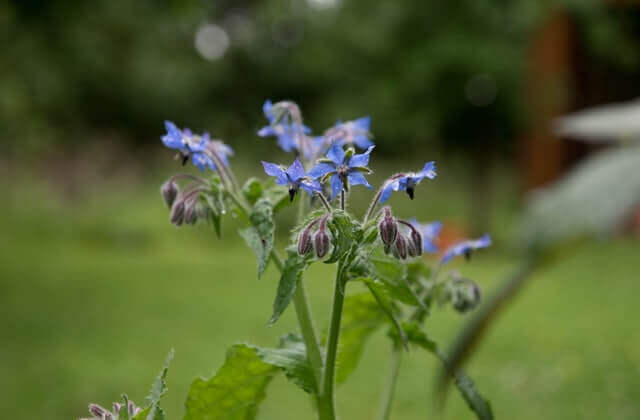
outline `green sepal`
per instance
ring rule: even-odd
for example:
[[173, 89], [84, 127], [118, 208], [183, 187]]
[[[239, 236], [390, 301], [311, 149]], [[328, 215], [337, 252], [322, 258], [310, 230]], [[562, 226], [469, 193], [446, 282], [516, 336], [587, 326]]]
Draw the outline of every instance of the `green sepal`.
[[359, 167], [351, 167], [351, 170], [364, 173], [367, 174], [372, 174], [373, 172], [370, 168], [361, 166], [357, 166]]

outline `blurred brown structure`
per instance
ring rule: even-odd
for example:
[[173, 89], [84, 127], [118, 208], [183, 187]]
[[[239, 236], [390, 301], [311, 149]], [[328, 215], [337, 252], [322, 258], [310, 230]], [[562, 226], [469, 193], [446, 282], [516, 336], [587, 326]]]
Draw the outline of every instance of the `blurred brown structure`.
[[[562, 115], [596, 105], [629, 100], [640, 96], [640, 74], [636, 71], [622, 68], [592, 55], [587, 50], [579, 22], [567, 12], [558, 9], [545, 20], [532, 38], [528, 53], [526, 95], [529, 118], [528, 130], [521, 140], [520, 157], [523, 185], [526, 191], [542, 186], [555, 179], [586, 155], [605, 144], [586, 143], [567, 138], [558, 138], [552, 131], [553, 120]], [[612, 13], [631, 14], [640, 18], [640, 1], [623, 2], [610, 1], [608, 8]], [[633, 36], [640, 41], [640, 27], [633, 27]]]

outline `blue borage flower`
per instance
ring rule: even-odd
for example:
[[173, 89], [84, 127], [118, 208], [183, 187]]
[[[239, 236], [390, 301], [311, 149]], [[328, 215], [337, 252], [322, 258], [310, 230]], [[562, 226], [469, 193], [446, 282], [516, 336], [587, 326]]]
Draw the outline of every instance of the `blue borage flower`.
[[406, 191], [410, 198], [413, 199], [415, 186], [421, 182], [425, 178], [434, 179], [436, 176], [436, 169], [435, 162], [431, 161], [426, 163], [421, 171], [416, 173], [399, 174], [392, 177], [384, 186], [380, 198], [380, 203], [383, 203], [387, 201], [393, 191]]
[[435, 241], [439, 235], [442, 229], [442, 222], [438, 221], [433, 222], [426, 224], [422, 224], [418, 223], [416, 219], [410, 219], [409, 222], [421, 233], [423, 242], [422, 246], [423, 252], [434, 253], [438, 251], [438, 247], [435, 243]]
[[370, 139], [371, 136], [370, 127], [371, 119], [368, 115], [351, 121], [343, 122], [338, 121], [335, 126], [327, 130], [324, 135], [331, 143], [335, 142], [341, 145], [354, 145], [361, 149], [367, 149], [375, 144]]
[[269, 122], [269, 125], [261, 128], [257, 133], [259, 137], [277, 137], [277, 144], [286, 152], [290, 152], [294, 150], [302, 151], [303, 148], [300, 142], [304, 141], [303, 137], [311, 133], [311, 128], [297, 122], [288, 122], [274, 111], [274, 106], [270, 100], [266, 100], [263, 106], [263, 111]]
[[281, 185], [288, 185], [289, 187], [290, 200], [292, 201], [299, 188], [305, 189], [311, 196], [315, 191], [319, 192], [322, 191], [322, 187], [316, 180], [312, 179], [306, 175], [304, 168], [298, 158], [296, 158], [289, 168], [285, 170], [282, 166], [272, 163], [262, 161], [265, 173], [276, 178], [276, 184]]
[[216, 171], [216, 166], [211, 156], [212, 153], [216, 153], [225, 165], [229, 166], [228, 156], [233, 155], [233, 150], [221, 141], [217, 140], [210, 140], [209, 133], [204, 133], [202, 136], [193, 134], [190, 129], [186, 128], [181, 131], [172, 121], [165, 121], [165, 126], [167, 133], [161, 138], [164, 145], [169, 148], [178, 150], [184, 166], [190, 158], [196, 167], [203, 171], [208, 168]]
[[371, 173], [371, 170], [367, 167], [369, 160], [369, 155], [375, 146], [370, 146], [363, 154], [354, 154], [354, 150], [350, 148], [347, 152], [338, 144], [333, 144], [330, 148], [326, 155], [327, 159], [321, 159], [309, 172], [309, 176], [315, 179], [320, 178], [322, 183], [330, 177], [332, 194], [331, 201], [340, 193], [342, 189], [348, 190], [349, 185], [363, 185], [371, 190], [373, 188], [364, 177], [363, 173]]
[[443, 255], [440, 262], [442, 264], [446, 263], [452, 259], [456, 256], [463, 255], [468, 259], [470, 258], [472, 251], [477, 250], [475, 249], [485, 248], [491, 245], [491, 240], [490, 235], [486, 234], [478, 239], [472, 240], [466, 240], [454, 245], [447, 250]]

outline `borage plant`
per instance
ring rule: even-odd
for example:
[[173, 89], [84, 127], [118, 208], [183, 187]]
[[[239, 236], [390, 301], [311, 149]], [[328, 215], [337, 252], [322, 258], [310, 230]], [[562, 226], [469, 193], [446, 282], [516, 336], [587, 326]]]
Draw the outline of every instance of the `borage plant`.
[[[433, 180], [436, 176], [435, 163], [428, 161], [420, 171], [395, 173], [381, 184], [361, 220], [346, 210], [350, 188], [360, 185], [373, 190], [366, 177], [373, 148], [368, 117], [338, 124], [314, 138], [303, 122], [299, 107], [289, 100], [273, 104], [267, 100], [263, 109], [270, 124], [257, 133], [263, 137], [275, 136], [281, 149], [296, 155], [292, 163], [284, 165], [262, 161], [268, 180], [249, 179], [240, 187], [229, 164], [232, 148], [206, 134], [198, 135], [166, 121], [167, 133], [161, 139], [166, 146], [177, 150], [183, 165], [190, 161], [209, 176], [173, 175], [161, 188], [162, 195], [170, 211], [170, 221], [175, 225], [194, 224], [199, 220], [210, 222], [219, 236], [222, 217], [231, 211], [247, 224], [239, 233], [257, 255], [259, 279], [270, 260], [281, 274], [269, 324], [275, 323], [293, 300], [300, 334], [290, 333], [281, 338], [278, 348], [265, 348], [247, 344], [235, 344], [228, 350], [224, 364], [212, 378], [194, 380], [187, 397], [185, 419], [253, 419], [270, 381], [280, 370], [296, 385], [313, 396], [319, 420], [337, 419], [335, 404], [335, 385], [344, 382], [355, 368], [364, 349], [366, 338], [379, 327], [388, 326], [391, 354], [388, 379], [382, 392], [379, 419], [389, 418], [400, 361], [410, 344], [429, 352], [446, 365], [447, 357], [423, 330], [424, 321], [434, 307], [450, 304], [461, 313], [475, 308], [480, 299], [479, 289], [474, 282], [453, 271], [444, 273], [445, 264], [456, 256], [470, 257], [473, 250], [491, 245], [489, 236], [459, 243], [446, 250], [432, 268], [421, 255], [439, 251], [435, 243], [442, 223], [421, 224], [416, 221], [397, 218], [389, 206], [382, 206], [394, 191], [405, 191], [413, 200], [416, 186], [426, 179]], [[336, 264], [336, 272], [332, 307], [326, 335], [320, 337], [314, 324], [305, 290], [304, 272], [312, 263]], [[296, 200], [298, 207], [298, 226], [291, 231], [292, 243], [282, 254], [274, 248], [275, 227], [274, 214]], [[458, 389], [472, 410], [482, 419], [492, 418], [490, 406], [475, 390], [473, 382], [461, 371], [450, 372]], [[161, 391], [152, 392], [146, 408], [131, 407], [127, 418], [165, 418], [157, 405]], [[95, 417], [114, 418], [119, 416], [92, 404], [91, 409]], [[347, 293], [347, 285], [363, 285], [359, 293]], [[158, 385], [164, 392], [163, 376]]]

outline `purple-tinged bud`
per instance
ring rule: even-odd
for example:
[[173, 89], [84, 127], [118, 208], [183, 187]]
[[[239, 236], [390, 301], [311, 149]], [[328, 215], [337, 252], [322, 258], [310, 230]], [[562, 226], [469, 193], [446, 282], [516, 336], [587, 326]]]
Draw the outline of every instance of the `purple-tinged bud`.
[[140, 408], [135, 406], [135, 405], [132, 401], [128, 401], [127, 408], [128, 414], [130, 418], [134, 416], [140, 412], [141, 410]]
[[412, 229], [410, 236], [410, 241], [415, 249], [416, 251], [416, 255], [414, 256], [418, 256], [422, 255], [423, 247], [423, 241], [422, 234], [417, 230], [416, 229]]
[[408, 256], [410, 257], [414, 257], [418, 256], [418, 252], [413, 242], [410, 237], [409, 237], [407, 241], [407, 248]]
[[398, 234], [395, 241], [394, 246], [395, 253], [397, 253], [397, 257], [403, 260], [407, 258], [408, 253], [407, 240], [402, 234]]
[[116, 402], [113, 403], [113, 408], [112, 413], [117, 416], [119, 415], [120, 411], [120, 410], [122, 406], [120, 403]]
[[391, 215], [391, 213], [388, 207], [384, 207], [385, 215], [383, 219], [379, 225], [379, 230], [381, 239], [386, 248], [387, 247], [391, 246], [396, 240], [398, 233], [398, 229], [397, 224], [395, 220]]
[[184, 204], [184, 214], [183, 219], [186, 224], [194, 225], [198, 219], [198, 215], [196, 207], [197, 207], [197, 200], [190, 200]]
[[174, 202], [171, 208], [170, 217], [170, 222], [177, 226], [181, 226], [184, 221], [184, 217], [185, 207], [184, 200], [179, 200]]
[[94, 416], [100, 418], [100, 419], [104, 418], [108, 414], [110, 414], [106, 409], [97, 404], [89, 404], [88, 408], [90, 413]]
[[315, 219], [301, 232], [299, 236], [297, 250], [299, 255], [303, 256], [312, 250], [313, 246], [311, 231], [314, 226], [315, 226], [319, 219]]
[[168, 208], [171, 208], [178, 194], [178, 190], [177, 186], [175, 182], [170, 180], [161, 185], [161, 193], [164, 201]]
[[329, 244], [330, 240], [329, 236], [326, 231], [326, 225], [329, 214], [325, 214], [320, 220], [318, 232], [314, 235], [314, 243], [316, 254], [318, 258], [323, 258], [327, 253], [329, 249]]

